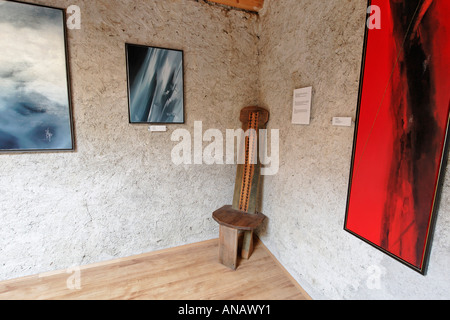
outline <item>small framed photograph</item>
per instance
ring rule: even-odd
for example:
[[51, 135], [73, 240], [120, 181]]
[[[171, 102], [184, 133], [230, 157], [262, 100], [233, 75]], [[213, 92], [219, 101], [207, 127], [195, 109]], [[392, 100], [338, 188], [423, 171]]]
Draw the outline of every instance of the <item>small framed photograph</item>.
[[143, 123], [150, 124], [179, 124], [184, 123], [185, 119], [184, 110], [184, 85], [183, 62], [183, 51], [163, 48], [131, 44], [126, 43], [127, 70], [128, 88], [129, 122], [133, 124]]

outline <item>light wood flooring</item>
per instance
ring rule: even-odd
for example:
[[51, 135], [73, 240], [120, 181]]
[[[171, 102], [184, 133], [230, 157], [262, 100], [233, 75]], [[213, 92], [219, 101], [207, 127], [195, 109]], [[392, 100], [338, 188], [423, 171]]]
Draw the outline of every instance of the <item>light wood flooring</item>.
[[249, 260], [240, 260], [236, 271], [231, 270], [218, 263], [218, 239], [203, 242], [126, 258], [84, 266], [69, 273], [65, 270], [0, 282], [0, 300], [126, 300], [131, 299], [144, 300], [311, 300], [308, 295], [287, 272], [259, 239], [255, 241], [255, 251]]

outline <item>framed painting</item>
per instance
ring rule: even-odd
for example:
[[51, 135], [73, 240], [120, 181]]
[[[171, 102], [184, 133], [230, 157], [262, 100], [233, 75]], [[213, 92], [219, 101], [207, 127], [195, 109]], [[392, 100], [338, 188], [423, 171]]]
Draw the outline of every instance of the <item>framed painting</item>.
[[146, 123], [179, 124], [184, 123], [184, 86], [183, 63], [183, 51], [170, 49], [130, 44], [126, 43], [127, 70], [128, 88], [129, 123]]
[[38, 5], [30, 4], [14, 1], [6, 1], [0, 0], [0, 46], [1, 50], [0, 59], [0, 152], [15, 152], [63, 150], [73, 150], [74, 146], [73, 137], [73, 129], [66, 41], [65, 14], [64, 10]]
[[381, 28], [366, 28], [357, 114], [345, 224], [344, 229], [425, 276], [428, 263], [434, 226], [445, 167], [448, 159], [448, 138], [450, 95], [450, 20], [447, 15], [450, 10], [450, 0], [371, 0], [368, 5], [377, 5], [381, 14]]

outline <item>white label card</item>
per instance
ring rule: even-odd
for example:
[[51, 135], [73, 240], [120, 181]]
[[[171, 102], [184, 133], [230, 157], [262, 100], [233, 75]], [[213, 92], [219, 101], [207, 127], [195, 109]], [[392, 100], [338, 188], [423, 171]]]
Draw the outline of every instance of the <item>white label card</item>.
[[294, 90], [293, 108], [292, 123], [295, 124], [310, 125], [311, 111], [312, 87], [308, 87], [306, 88], [298, 89]]
[[148, 130], [151, 132], [166, 132], [167, 130], [167, 126], [155, 125], [151, 126], [150, 126]]
[[350, 117], [334, 117], [332, 121], [333, 126], [351, 127], [352, 125], [352, 118]]

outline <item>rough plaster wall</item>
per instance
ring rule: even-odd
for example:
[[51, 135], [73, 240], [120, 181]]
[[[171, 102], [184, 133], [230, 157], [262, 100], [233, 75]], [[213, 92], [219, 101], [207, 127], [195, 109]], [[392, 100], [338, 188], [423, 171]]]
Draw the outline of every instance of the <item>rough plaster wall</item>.
[[[335, 116], [351, 116], [355, 119], [365, 21], [366, 1], [358, 0], [345, 1], [341, 0], [266, 0], [260, 23], [260, 104], [271, 110], [270, 128], [280, 129], [280, 171], [278, 175], [266, 178], [264, 188], [264, 213], [269, 216], [269, 222], [258, 232], [263, 241], [314, 298], [325, 299], [450, 299], [450, 273], [448, 267], [450, 260], [449, 178], [446, 179], [435, 234], [428, 275], [424, 277], [347, 233], [343, 230], [354, 128], [340, 128], [331, 126], [331, 119]], [[292, 95], [294, 89], [313, 85], [314, 91], [311, 126], [291, 126]]]
[[[270, 218], [259, 233], [264, 242], [313, 297], [330, 299], [449, 298], [450, 230], [450, 179], [445, 181], [428, 276], [421, 276], [343, 231], [353, 129], [335, 128], [330, 125], [332, 116], [355, 116], [366, 1], [267, 0], [259, 22], [254, 16], [238, 11], [227, 11], [192, 0], [153, 0], [149, 1], [77, 0], [37, 0], [33, 2], [59, 7], [77, 4], [82, 9], [82, 30], [68, 31], [77, 149], [74, 153], [0, 155], [0, 206], [2, 222], [0, 230], [0, 280], [140, 253], [217, 237], [217, 225], [210, 220], [211, 211], [231, 201], [235, 171], [234, 166], [172, 166], [170, 133], [178, 127], [192, 131], [193, 121], [202, 120], [205, 128], [239, 128], [237, 115], [241, 107], [259, 102], [271, 110], [270, 128], [281, 129], [281, 166], [278, 175], [265, 178], [263, 210]], [[185, 54], [185, 91], [187, 120], [185, 125], [169, 127], [169, 133], [149, 134], [146, 126], [128, 125], [124, 46], [125, 42], [183, 49]], [[310, 85], [314, 87], [312, 124], [307, 127], [290, 125], [292, 89]], [[258, 62], [257, 41], [256, 33], [260, 36]], [[376, 279], [380, 271], [378, 290]]]
[[[0, 280], [96, 262], [214, 238], [218, 236], [218, 227], [211, 217], [212, 211], [232, 201], [235, 167], [223, 165], [183, 166], [176, 167], [171, 161], [171, 150], [177, 143], [171, 141], [171, 133], [178, 128], [188, 129], [193, 135], [193, 121], [203, 121], [203, 129], [216, 128], [222, 130], [241, 127], [238, 118], [240, 108], [257, 102], [257, 41], [256, 34], [257, 16], [240, 11], [231, 11], [192, 0], [72, 0], [38, 0], [32, 2], [62, 8], [75, 4], [81, 8], [81, 30], [68, 30], [73, 105], [77, 148], [75, 152], [42, 154], [0, 154], [0, 207], [1, 211], [0, 246]], [[186, 125], [169, 126], [168, 133], [149, 133], [146, 125], [128, 125], [127, 86], [125, 56], [125, 42], [184, 50]]]

